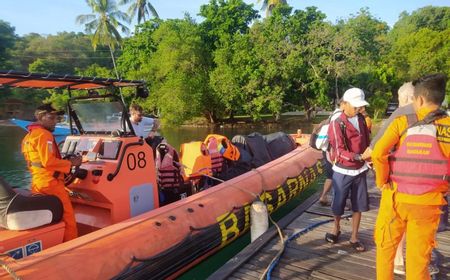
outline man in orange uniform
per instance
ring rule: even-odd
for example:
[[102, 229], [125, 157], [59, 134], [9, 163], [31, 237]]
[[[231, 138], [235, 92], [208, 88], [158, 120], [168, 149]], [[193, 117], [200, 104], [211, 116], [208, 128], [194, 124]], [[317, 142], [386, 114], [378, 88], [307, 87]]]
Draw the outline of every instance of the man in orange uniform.
[[[393, 279], [393, 262], [397, 247], [405, 231], [407, 240], [406, 265], [406, 280], [416, 279], [421, 280], [430, 279], [428, 268], [432, 250], [435, 245], [435, 235], [439, 224], [440, 206], [447, 204], [443, 197], [448, 191], [450, 148], [450, 117], [438, 109], [445, 96], [446, 76], [441, 74], [425, 76], [414, 81], [414, 99], [413, 103], [416, 114], [399, 116], [391, 123], [383, 135], [375, 145], [372, 155], [376, 176], [376, 184], [382, 191], [379, 213], [377, 219], [375, 232], [377, 271], [377, 280], [384, 280]], [[394, 146], [397, 150], [389, 157], [390, 151]]]
[[28, 126], [29, 131], [22, 141], [22, 152], [28, 164], [29, 169], [32, 175], [32, 191], [38, 193], [57, 196], [63, 204], [63, 220], [65, 224], [64, 242], [76, 238], [78, 234], [72, 205], [64, 184], [64, 173], [69, 173], [72, 166], [77, 166], [81, 165], [81, 158], [77, 157], [67, 160], [61, 159], [58, 147], [52, 134], [55, 128], [59, 116], [62, 112], [57, 111], [49, 104], [39, 106], [35, 112], [36, 122]]

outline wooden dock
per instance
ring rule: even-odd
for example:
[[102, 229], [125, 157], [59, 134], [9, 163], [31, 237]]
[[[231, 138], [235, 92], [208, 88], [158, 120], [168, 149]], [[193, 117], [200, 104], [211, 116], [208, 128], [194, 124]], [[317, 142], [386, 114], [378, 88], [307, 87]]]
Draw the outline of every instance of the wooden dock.
[[[368, 179], [370, 202], [371, 211], [363, 213], [360, 229], [360, 238], [367, 248], [366, 252], [355, 252], [348, 243], [351, 231], [351, 219], [341, 220], [341, 227], [342, 234], [339, 243], [334, 245], [329, 244], [324, 240], [325, 233], [331, 231], [333, 223], [326, 223], [287, 243], [286, 248], [277, 265], [271, 274], [271, 279], [300, 279], [329, 280], [333, 279], [348, 280], [370, 280], [375, 279], [375, 245], [373, 239], [373, 232], [379, 205], [380, 193], [374, 186], [373, 177], [369, 175]], [[273, 227], [267, 232], [229, 261], [220, 269], [211, 275], [209, 279], [258, 280], [282, 247], [277, 230]], [[318, 222], [329, 220], [332, 214], [330, 207], [321, 207], [317, 201], [320, 194], [316, 193], [278, 223], [286, 236], [290, 236]], [[433, 279], [450, 279], [450, 230], [438, 234], [437, 240], [438, 244], [438, 263], [440, 271]], [[395, 279], [405, 279], [405, 276], [395, 276]]]

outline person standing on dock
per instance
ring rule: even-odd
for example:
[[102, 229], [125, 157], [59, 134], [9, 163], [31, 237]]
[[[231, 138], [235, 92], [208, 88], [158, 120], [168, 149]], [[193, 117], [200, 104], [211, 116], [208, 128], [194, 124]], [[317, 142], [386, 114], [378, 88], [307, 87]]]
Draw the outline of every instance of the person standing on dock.
[[334, 193], [332, 204], [332, 210], [335, 222], [333, 233], [327, 233], [325, 237], [326, 241], [330, 243], [337, 243], [341, 233], [340, 228], [340, 221], [345, 209], [346, 200], [350, 193], [351, 202], [353, 214], [352, 217], [352, 234], [349, 242], [353, 249], [357, 251], [364, 251], [365, 247], [358, 237], [359, 226], [362, 212], [369, 211], [369, 206], [366, 177], [368, 167], [364, 160], [363, 153], [369, 145], [370, 141], [370, 133], [363, 116], [359, 112], [361, 107], [370, 105], [365, 100], [365, 96], [363, 90], [356, 88], [351, 88], [345, 92], [342, 99], [343, 103], [343, 113], [335, 120], [330, 124], [328, 132], [331, 147], [330, 154], [333, 161], [333, 175], [332, 182]]
[[[443, 73], [425, 76], [413, 81], [414, 91], [413, 107], [416, 113], [413, 118], [403, 115], [395, 118], [375, 145], [372, 155], [372, 159], [376, 174], [376, 184], [382, 191], [382, 198], [375, 228], [377, 275], [378, 280], [393, 279], [394, 259], [398, 245], [406, 231], [406, 240], [408, 245], [406, 249], [406, 279], [430, 279], [430, 274], [428, 268], [435, 242], [435, 236], [439, 225], [440, 207], [446, 204], [444, 196], [448, 191], [450, 148], [450, 135], [448, 131], [450, 124], [450, 119], [445, 112], [438, 110], [445, 97], [446, 77]], [[394, 153], [390, 154], [394, 147], [396, 148]]]
[[[332, 187], [332, 176], [333, 178], [332, 162], [330, 158], [329, 150], [329, 146], [328, 144], [325, 151], [322, 151], [323, 157], [323, 163], [324, 173], [326, 177], [325, 181], [323, 185], [323, 190], [319, 199], [319, 204], [323, 206], [329, 206], [330, 204], [327, 200], [326, 196], [331, 189]], [[343, 111], [344, 107], [344, 103], [340, 99], [339, 101], [339, 107], [334, 110], [331, 115], [327, 119], [330, 123], [335, 120], [340, 116]]]
[[72, 166], [81, 166], [81, 157], [74, 157], [69, 160], [62, 159], [57, 145], [52, 132], [55, 128], [59, 116], [65, 112], [55, 110], [50, 104], [45, 104], [38, 107], [35, 112], [36, 122], [31, 124], [27, 128], [29, 131], [22, 141], [22, 152], [27, 163], [32, 176], [32, 192], [57, 196], [61, 201], [63, 205], [63, 220], [65, 224], [64, 242], [77, 237], [78, 233], [73, 208], [64, 184], [64, 175], [70, 172]]
[[[398, 100], [399, 106], [389, 117], [383, 124], [375, 136], [372, 140], [370, 145], [364, 153], [367, 157], [371, 157], [372, 151], [377, 141], [382, 137], [386, 130], [393, 121], [395, 119], [400, 116], [405, 115], [411, 115], [415, 114], [413, 105], [414, 87], [411, 82], [405, 82], [398, 90]], [[399, 244], [394, 260], [394, 274], [404, 275], [405, 273], [403, 252], [405, 240], [405, 235], [403, 235], [402, 240]]]

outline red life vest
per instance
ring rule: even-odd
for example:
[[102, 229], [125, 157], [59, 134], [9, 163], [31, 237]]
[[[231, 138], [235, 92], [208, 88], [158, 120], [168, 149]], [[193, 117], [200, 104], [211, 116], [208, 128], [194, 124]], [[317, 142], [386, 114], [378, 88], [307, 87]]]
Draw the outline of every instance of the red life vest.
[[448, 183], [450, 171], [450, 160], [444, 156], [439, 146], [437, 139], [437, 130], [434, 122], [417, 125], [410, 125], [412, 117], [408, 116], [408, 128], [406, 131], [406, 137], [399, 147], [390, 158], [391, 179], [398, 185], [398, 192], [415, 195], [420, 195], [425, 193], [432, 192], [444, 184]]
[[220, 153], [218, 140], [214, 137], [210, 137], [205, 140], [205, 143], [209, 152], [209, 154], [211, 158], [211, 162], [212, 170], [213, 174], [217, 174], [221, 172], [223, 167], [224, 159], [221, 153]]
[[157, 181], [160, 188], [180, 187], [183, 183], [183, 175], [184, 171], [180, 163], [178, 153], [173, 147], [166, 143], [162, 143], [157, 146], [156, 150], [156, 154], [155, 163], [157, 171]]

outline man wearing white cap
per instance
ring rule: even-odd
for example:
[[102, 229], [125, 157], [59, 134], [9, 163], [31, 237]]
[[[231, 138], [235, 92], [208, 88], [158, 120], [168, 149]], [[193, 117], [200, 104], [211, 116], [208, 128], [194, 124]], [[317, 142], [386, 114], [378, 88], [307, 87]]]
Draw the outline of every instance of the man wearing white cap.
[[341, 217], [344, 212], [345, 204], [346, 200], [350, 193], [353, 214], [352, 219], [352, 234], [349, 241], [352, 248], [357, 251], [364, 251], [365, 247], [358, 237], [358, 233], [361, 217], [361, 213], [369, 210], [366, 176], [366, 172], [368, 169], [363, 153], [370, 144], [370, 133], [363, 116], [359, 112], [360, 108], [369, 105], [365, 100], [364, 92], [358, 88], [351, 88], [345, 92], [342, 99], [343, 103], [343, 113], [335, 120], [330, 124], [328, 132], [331, 148], [330, 154], [333, 161], [333, 185], [334, 195], [332, 204], [332, 208], [335, 224], [333, 232], [326, 234], [325, 238], [328, 243], [337, 243], [341, 233], [340, 228], [340, 223]]

